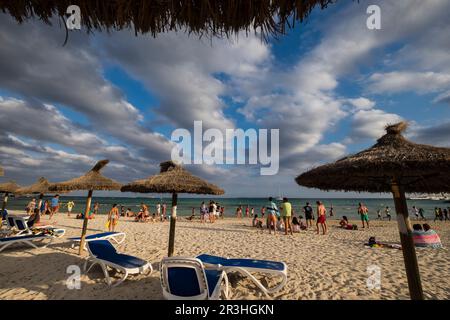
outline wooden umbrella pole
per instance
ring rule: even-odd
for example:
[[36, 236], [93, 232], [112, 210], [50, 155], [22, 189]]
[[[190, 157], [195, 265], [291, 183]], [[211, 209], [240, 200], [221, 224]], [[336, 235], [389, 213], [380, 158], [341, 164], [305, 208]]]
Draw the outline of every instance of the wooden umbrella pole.
[[170, 223], [169, 234], [169, 238], [168, 257], [174, 256], [173, 255], [174, 251], [175, 233], [175, 229], [177, 214], [177, 193], [173, 193], [172, 198], [172, 209]]
[[422, 300], [424, 299], [416, 253], [412, 236], [411, 226], [408, 215], [408, 210], [404, 190], [401, 184], [398, 183], [397, 179], [393, 179], [391, 187], [394, 199], [401, 242], [409, 289], [411, 300]]
[[91, 204], [92, 198], [93, 190], [89, 190], [87, 199], [86, 204], [85, 212], [84, 216], [83, 225], [82, 231], [80, 244], [79, 251], [79, 255], [81, 255], [83, 251], [85, 244], [85, 240], [88, 222], [88, 218], [90, 211]]

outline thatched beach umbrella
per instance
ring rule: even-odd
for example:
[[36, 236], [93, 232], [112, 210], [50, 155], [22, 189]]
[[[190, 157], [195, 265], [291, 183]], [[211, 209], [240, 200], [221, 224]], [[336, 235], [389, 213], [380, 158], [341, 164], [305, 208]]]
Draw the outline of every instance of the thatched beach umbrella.
[[171, 161], [160, 163], [160, 173], [143, 180], [139, 180], [123, 186], [120, 191], [125, 192], [152, 193], [172, 193], [172, 209], [170, 223], [168, 257], [172, 256], [174, 251], [175, 228], [177, 213], [177, 201], [179, 193], [204, 194], [220, 195], [224, 193], [224, 191], [218, 187], [203, 180], [202, 179], [191, 174], [187, 170]]
[[48, 194], [50, 192], [49, 187], [50, 189], [51, 184], [46, 178], [42, 177], [40, 178], [39, 178], [37, 182], [29, 186], [23, 187], [16, 190], [16, 194], [24, 195], [39, 194], [39, 200], [36, 208], [40, 208], [44, 194]]
[[20, 188], [14, 181], [8, 181], [8, 182], [0, 184], [0, 193], [4, 193], [4, 196], [2, 205], [2, 209], [0, 213], [0, 217], [3, 217], [3, 213], [6, 208], [7, 203], [8, 201], [8, 197], [10, 193], [14, 193], [16, 190]]
[[269, 35], [277, 36], [284, 33], [286, 27], [294, 27], [296, 21], [301, 22], [308, 17], [311, 12], [316, 6], [323, 9], [337, 0], [319, 0], [297, 1], [275, 0], [247, 0], [243, 1], [229, 0], [205, 0], [171, 1], [151, 0], [119, 1], [67, 0], [50, 0], [44, 1], [23, 0], [19, 1], [0, 1], [0, 10], [8, 13], [21, 23], [33, 17], [37, 18], [49, 24], [52, 16], [61, 17], [65, 20], [67, 8], [71, 5], [76, 5], [80, 6], [81, 23], [87, 31], [107, 29], [119, 30], [133, 27], [136, 33], [150, 33], [154, 36], [163, 32], [181, 30], [191, 33], [223, 37], [244, 31], [259, 30], [264, 38]]
[[401, 134], [408, 126], [404, 121], [395, 125], [387, 126], [387, 134], [380, 138], [375, 145], [368, 149], [330, 164], [318, 167], [297, 177], [296, 181], [299, 185], [326, 190], [336, 190], [370, 192], [392, 192], [394, 199], [408, 282], [411, 299], [423, 299], [423, 294], [415, 249], [412, 237], [411, 225], [409, 220], [405, 192], [433, 193], [450, 191], [450, 149], [412, 143], [404, 138]]
[[0, 167], [0, 176], [4, 176], [4, 171], [2, 167]]
[[88, 190], [87, 198], [80, 244], [79, 252], [80, 256], [84, 247], [89, 213], [91, 205], [93, 190], [119, 190], [121, 186], [119, 183], [111, 179], [105, 177], [100, 173], [101, 169], [109, 163], [109, 160], [101, 160], [88, 172], [83, 176], [52, 185], [49, 189], [56, 192], [67, 192], [79, 190]]

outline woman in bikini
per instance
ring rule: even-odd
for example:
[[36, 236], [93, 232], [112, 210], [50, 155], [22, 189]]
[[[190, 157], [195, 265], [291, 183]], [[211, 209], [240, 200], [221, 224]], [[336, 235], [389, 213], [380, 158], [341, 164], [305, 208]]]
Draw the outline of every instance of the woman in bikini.
[[108, 215], [108, 226], [109, 232], [114, 232], [115, 226], [116, 226], [120, 216], [119, 211], [117, 207], [117, 204], [113, 204], [113, 206]]

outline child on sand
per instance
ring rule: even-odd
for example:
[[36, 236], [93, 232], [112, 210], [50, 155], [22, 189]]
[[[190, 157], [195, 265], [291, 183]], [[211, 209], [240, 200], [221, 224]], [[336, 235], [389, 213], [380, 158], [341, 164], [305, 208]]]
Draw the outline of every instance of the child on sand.
[[297, 217], [294, 216], [292, 219], [292, 226], [293, 232], [300, 232], [301, 230], [301, 226], [299, 221]]
[[186, 218], [187, 220], [192, 221], [194, 218], [195, 220], [195, 208], [193, 207], [191, 212], [191, 216]]

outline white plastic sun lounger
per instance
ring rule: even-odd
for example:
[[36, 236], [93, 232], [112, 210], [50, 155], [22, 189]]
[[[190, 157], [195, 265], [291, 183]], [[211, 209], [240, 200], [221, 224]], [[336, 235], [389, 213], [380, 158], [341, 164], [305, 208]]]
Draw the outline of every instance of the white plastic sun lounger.
[[[229, 291], [228, 279], [225, 271], [212, 269], [212, 270], [205, 269], [204, 265], [199, 259], [182, 257], [169, 257], [162, 260], [160, 266], [160, 272], [161, 284], [163, 291], [163, 295], [166, 299], [175, 300], [203, 300], [208, 299], [216, 300], [220, 299], [222, 291], [224, 296], [227, 300]], [[222, 283], [224, 283], [224, 287], [222, 289]]]
[[[248, 259], [231, 259], [204, 254], [197, 257], [205, 266], [215, 268], [218, 270], [223, 270], [228, 273], [236, 271], [246, 276], [263, 292], [267, 295], [278, 291], [284, 287], [287, 281], [287, 265], [283, 262]], [[260, 273], [272, 276], [278, 276], [281, 278], [281, 282], [277, 285], [271, 288], [266, 287], [251, 273]]]
[[[118, 253], [113, 245], [107, 240], [95, 240], [87, 243], [87, 248], [90, 256], [87, 259], [84, 266], [86, 273], [96, 264], [100, 265], [104, 273], [107, 284], [114, 287], [120, 284], [131, 274], [140, 274], [145, 272], [150, 273], [153, 271], [151, 264], [143, 260], [133, 256]], [[108, 271], [108, 267], [115, 269], [124, 274], [122, 278], [113, 285]], [[87, 270], [88, 263], [92, 263], [88, 269]]]
[[[125, 240], [126, 236], [126, 234], [122, 232], [106, 232], [102, 233], [94, 234], [86, 236], [85, 241], [85, 248], [83, 249], [86, 249], [86, 244], [89, 242], [99, 240], [110, 240], [114, 241], [118, 245], [122, 244]], [[73, 238], [68, 238], [68, 240], [72, 241], [77, 243], [81, 241], [81, 237], [71, 237]], [[74, 244], [72, 244], [72, 247], [74, 247]]]
[[[39, 234], [37, 235], [22, 235], [4, 238], [0, 238], [0, 252], [12, 245], [15, 244], [25, 244], [30, 246], [34, 248], [43, 248], [48, 246], [57, 236], [50, 235], [46, 234]], [[41, 242], [44, 240], [50, 240], [49, 242], [42, 246], [38, 246], [33, 242]]]
[[[13, 216], [15, 217], [8, 217], [8, 221], [12, 219], [14, 223], [15, 228], [19, 231], [16, 235], [26, 235], [33, 234], [33, 230], [31, 230], [28, 226], [27, 222], [28, 218], [17, 216]], [[46, 225], [44, 226], [32, 226], [32, 229], [38, 230], [42, 230], [46, 229], [51, 230], [64, 230], [62, 229], [58, 229], [50, 225]]]

